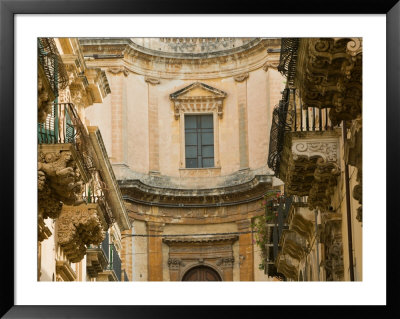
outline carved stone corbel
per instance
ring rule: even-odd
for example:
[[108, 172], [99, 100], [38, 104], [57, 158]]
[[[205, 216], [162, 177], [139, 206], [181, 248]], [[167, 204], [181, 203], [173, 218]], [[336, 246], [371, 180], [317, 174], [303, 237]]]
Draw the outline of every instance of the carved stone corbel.
[[353, 191], [353, 198], [359, 202], [360, 206], [357, 210], [357, 214], [356, 219], [360, 222], [362, 222], [362, 121], [360, 117], [352, 122], [350, 129], [350, 138], [346, 140], [345, 149], [345, 157], [346, 163], [357, 168], [357, 177], [356, 179], [358, 184], [354, 186]]
[[277, 70], [279, 65], [279, 61], [268, 61], [262, 66], [263, 70], [267, 72], [270, 68], [271, 69]]
[[78, 206], [68, 206], [64, 205], [58, 219], [57, 228], [58, 243], [69, 260], [74, 263], [81, 261], [86, 253], [86, 246], [91, 244], [98, 245], [105, 239], [104, 223], [96, 208], [93, 206], [97, 204], [87, 205], [83, 204]]
[[288, 194], [303, 196], [308, 196], [308, 206], [311, 210], [319, 208], [322, 211], [328, 211], [331, 197], [337, 182], [337, 178], [340, 174], [338, 150], [339, 150], [339, 141], [338, 137], [329, 137], [321, 139], [296, 139], [291, 142], [289, 154], [285, 155], [290, 158], [287, 165], [287, 170], [283, 175], [287, 188]]
[[145, 77], [145, 82], [149, 83], [153, 85], [156, 85], [161, 83], [161, 81], [157, 78], [152, 77], [148, 76]]
[[324, 245], [325, 249], [325, 254], [323, 262], [326, 272], [326, 281], [342, 281], [344, 278], [343, 248], [342, 240], [341, 225], [341, 216], [338, 214], [334, 214], [326, 213], [322, 215], [322, 225], [323, 229], [321, 239]]
[[79, 170], [74, 160], [70, 151], [64, 150], [66, 151], [51, 151], [47, 152], [43, 151], [39, 153], [38, 172], [38, 197], [39, 215], [44, 219], [49, 217], [54, 219], [57, 218], [61, 210], [62, 204], [73, 205], [81, 201], [80, 195], [81, 197], [83, 182]]
[[237, 82], [242, 82], [248, 78], [249, 77], [249, 73], [247, 72], [234, 76], [234, 80]]
[[126, 77], [129, 75], [129, 70], [125, 67], [111, 67], [113, 68], [108, 68], [107, 71], [108, 72], [112, 74], [117, 75], [121, 73]]
[[38, 122], [41, 123], [45, 122], [48, 114], [51, 114], [52, 110], [53, 102], [55, 98], [54, 94], [51, 89], [47, 79], [42, 68], [39, 63], [38, 70], [38, 102], [37, 100], [38, 106]]

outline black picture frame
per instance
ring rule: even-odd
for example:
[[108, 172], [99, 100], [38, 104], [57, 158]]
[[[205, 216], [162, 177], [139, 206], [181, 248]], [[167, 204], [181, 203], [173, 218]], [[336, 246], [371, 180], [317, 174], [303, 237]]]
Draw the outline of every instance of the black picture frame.
[[[231, 3], [211, 1], [194, 2], [151, 0], [126, 1], [122, 0], [69, 0], [40, 1], [36, 0], [0, 0], [0, 64], [0, 110], [1, 150], [5, 153], [1, 158], [0, 174], [3, 188], [2, 194], [2, 223], [1, 284], [1, 315], [6, 318], [157, 318], [169, 316], [182, 317], [189, 314], [191, 318], [217, 316], [227, 317], [228, 313], [240, 316], [275, 316], [283, 314], [290, 316], [304, 316], [315, 311], [338, 317], [352, 317], [364, 315], [380, 316], [390, 318], [399, 317], [398, 299], [396, 291], [400, 279], [394, 270], [399, 252], [395, 233], [398, 222], [396, 202], [396, 182], [398, 178], [398, 165], [400, 158], [398, 137], [400, 133], [399, 117], [400, 95], [399, 67], [400, 27], [400, 5], [397, 0], [383, 1], [362, 0], [344, 1], [278, 1], [261, 3], [254, 3], [247, 1], [241, 5]], [[386, 174], [387, 178], [386, 190], [387, 232], [387, 278], [381, 278], [387, 282], [387, 305], [370, 307], [366, 306], [319, 306], [312, 309], [308, 307], [292, 306], [283, 308], [271, 306], [267, 310], [257, 306], [226, 307], [222, 306], [44, 306], [27, 306], [15, 305], [14, 271], [14, 227], [15, 163], [14, 88], [14, 19], [16, 14], [40, 14], [150, 14], [234, 14], [238, 13], [253, 14], [385, 14], [387, 21], [386, 44], [387, 55], [386, 66], [387, 74], [386, 129], [387, 139], [386, 172], [377, 170], [379, 174]], [[381, 105], [376, 105], [377, 110], [384, 108], [384, 100]], [[376, 268], [376, 275], [380, 276], [380, 270]], [[377, 163], [377, 167], [382, 167], [381, 163]]]

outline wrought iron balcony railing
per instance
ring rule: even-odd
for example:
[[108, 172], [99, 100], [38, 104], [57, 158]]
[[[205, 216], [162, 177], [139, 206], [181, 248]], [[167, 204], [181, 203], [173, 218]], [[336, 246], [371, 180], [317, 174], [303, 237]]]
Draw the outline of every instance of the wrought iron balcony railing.
[[329, 118], [329, 112], [327, 107], [323, 110], [315, 107], [304, 108], [301, 98], [297, 93], [295, 88], [290, 89], [286, 88], [283, 92], [279, 105], [274, 109], [270, 134], [270, 139], [268, 161], [268, 165], [274, 172], [276, 177], [280, 177], [280, 168], [282, 152], [284, 147], [285, 135], [289, 132], [310, 132], [327, 131], [332, 129], [335, 127]]
[[56, 43], [53, 38], [38, 38], [38, 60], [45, 73], [47, 80], [54, 95], [56, 98], [58, 95], [58, 90], [66, 88], [68, 84], [68, 76], [61, 58], [57, 49]]
[[296, 70], [297, 57], [299, 44], [299, 38], [282, 38], [281, 42], [280, 61], [278, 67], [278, 71], [282, 73], [287, 79], [289, 86], [294, 86], [294, 81]]
[[285, 131], [290, 130], [290, 126], [287, 123], [287, 117], [289, 104], [290, 90], [285, 88], [282, 95], [282, 99], [280, 101], [278, 106], [274, 109], [273, 113], [271, 129], [270, 134], [269, 153], [268, 158], [268, 166], [274, 171], [276, 176], [279, 177], [279, 171], [281, 159], [281, 154], [283, 150]]
[[107, 268], [109, 270], [115, 271], [114, 272], [115, 274], [118, 279], [118, 281], [121, 281], [121, 260], [119, 255], [113, 243], [108, 246], [110, 247], [109, 264]]

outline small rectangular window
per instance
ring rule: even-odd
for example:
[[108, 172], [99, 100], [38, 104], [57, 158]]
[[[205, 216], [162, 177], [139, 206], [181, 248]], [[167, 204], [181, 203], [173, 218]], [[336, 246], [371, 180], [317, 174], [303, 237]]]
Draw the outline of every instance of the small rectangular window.
[[185, 156], [186, 168], [199, 168], [214, 167], [214, 143], [213, 120], [213, 114], [208, 114], [206, 115], [185, 115]]

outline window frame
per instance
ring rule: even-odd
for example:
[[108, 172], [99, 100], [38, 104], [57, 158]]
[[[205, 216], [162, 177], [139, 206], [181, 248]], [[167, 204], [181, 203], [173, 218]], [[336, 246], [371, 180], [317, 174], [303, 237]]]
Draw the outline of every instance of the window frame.
[[[180, 147], [180, 164], [179, 169], [196, 170], [203, 170], [216, 168], [220, 168], [219, 147], [219, 118], [217, 109], [212, 111], [208, 110], [203, 112], [199, 111], [191, 112], [186, 112], [181, 109], [179, 113], [180, 113], [179, 119], [180, 125], [180, 142], [181, 140]], [[213, 129], [214, 151], [214, 166], [210, 167], [206, 167], [186, 168], [186, 154], [185, 125], [185, 115], [212, 115], [213, 119]]]

